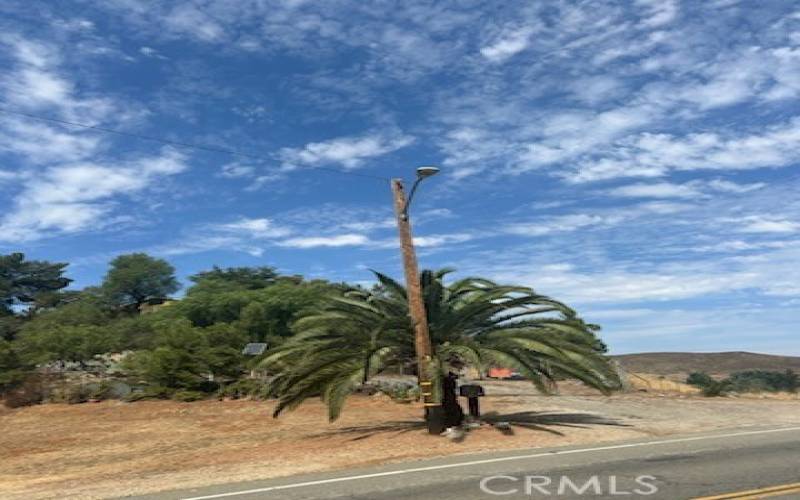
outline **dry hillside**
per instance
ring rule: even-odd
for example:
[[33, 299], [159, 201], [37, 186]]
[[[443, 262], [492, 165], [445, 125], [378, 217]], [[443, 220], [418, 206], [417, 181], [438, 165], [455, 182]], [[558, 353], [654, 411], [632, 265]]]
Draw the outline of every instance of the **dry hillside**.
[[788, 369], [800, 371], [800, 357], [782, 356], [743, 352], [699, 353], [671, 352], [658, 352], [654, 353], [639, 353], [613, 356], [627, 372], [642, 372], [660, 375], [673, 375], [701, 371], [714, 374], [726, 374], [737, 371], [750, 370], [777, 370], [782, 371]]

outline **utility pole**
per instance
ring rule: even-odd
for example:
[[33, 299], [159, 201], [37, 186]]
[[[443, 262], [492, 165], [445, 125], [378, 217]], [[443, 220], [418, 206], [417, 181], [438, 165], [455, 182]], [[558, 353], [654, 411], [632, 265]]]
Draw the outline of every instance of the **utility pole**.
[[[402, 179], [393, 179], [391, 182], [394, 199], [394, 205], [399, 232], [402, 257], [404, 266], [409, 312], [414, 325], [415, 335], [415, 346], [418, 370], [418, 381], [425, 408], [425, 418], [429, 434], [439, 434], [444, 431], [444, 412], [441, 401], [441, 388], [433, 385], [435, 380], [432, 353], [432, 347], [425, 307], [423, 299], [417, 260], [414, 247], [408, 212], [409, 205], [411, 198], [406, 199]], [[420, 176], [417, 183], [424, 177]]]

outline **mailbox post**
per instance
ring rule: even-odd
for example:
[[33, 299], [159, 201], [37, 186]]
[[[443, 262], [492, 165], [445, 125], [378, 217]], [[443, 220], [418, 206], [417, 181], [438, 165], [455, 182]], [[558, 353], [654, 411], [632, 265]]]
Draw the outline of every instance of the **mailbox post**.
[[469, 413], [473, 420], [480, 420], [480, 415], [479, 398], [485, 395], [483, 387], [481, 385], [473, 384], [466, 384], [459, 387], [460, 396], [468, 398], [468, 403]]

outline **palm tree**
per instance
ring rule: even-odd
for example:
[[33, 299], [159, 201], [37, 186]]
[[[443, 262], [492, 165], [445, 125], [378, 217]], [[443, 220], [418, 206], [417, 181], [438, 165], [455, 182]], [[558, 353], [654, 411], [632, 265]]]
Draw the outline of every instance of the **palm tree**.
[[[527, 287], [499, 285], [489, 280], [474, 277], [464, 278], [446, 286], [443, 278], [453, 270], [445, 269], [437, 271], [422, 271], [421, 280], [433, 347], [438, 382], [433, 385], [441, 391], [443, 378], [453, 366], [470, 365], [481, 371], [494, 364], [515, 369], [545, 393], [553, 391], [557, 379], [573, 378], [606, 393], [619, 387], [619, 380], [607, 357], [603, 355], [604, 346], [594, 334], [600, 327], [586, 323], [569, 307]], [[405, 287], [388, 277], [375, 271], [379, 284], [372, 290], [355, 289], [333, 298], [317, 312], [298, 320], [294, 325], [296, 335], [280, 346], [268, 352], [260, 364], [262, 368], [276, 375], [271, 384], [272, 395], [279, 399], [273, 416], [295, 407], [310, 397], [321, 396], [328, 406], [330, 421], [338, 418], [346, 397], [361, 385], [390, 366], [411, 363], [415, 360], [413, 325], [409, 317]]]

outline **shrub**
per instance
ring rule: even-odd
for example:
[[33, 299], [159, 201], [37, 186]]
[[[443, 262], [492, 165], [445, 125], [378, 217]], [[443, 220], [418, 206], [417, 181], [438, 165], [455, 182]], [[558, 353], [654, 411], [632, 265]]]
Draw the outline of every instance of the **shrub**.
[[729, 392], [751, 392], [751, 393], [784, 391], [789, 392], [796, 392], [800, 387], [800, 377], [793, 370], [787, 370], [783, 372], [763, 370], [749, 370], [734, 373], [728, 378], [718, 381], [703, 372], [693, 372], [687, 379], [687, 383], [701, 388], [704, 395], [709, 397], [722, 396]]
[[175, 391], [170, 388], [162, 386], [150, 386], [140, 390], [131, 392], [124, 399], [125, 401], [132, 402], [150, 399], [169, 399]]
[[126, 384], [122, 382], [114, 380], [105, 380], [95, 383], [87, 384], [88, 395], [88, 399], [95, 400], [122, 399], [130, 392], [130, 387]]
[[[15, 344], [0, 337], [0, 394], [17, 386], [24, 381], [28, 373], [28, 369], [31, 368], [20, 360]], [[0, 325], [0, 330], [2, 330], [2, 325]], [[2, 320], [8, 318], [0, 318]]]
[[687, 384], [698, 387], [704, 387], [709, 386], [716, 382], [711, 376], [704, 372], [693, 372], [687, 377], [686, 382]]
[[760, 370], [751, 370], [733, 373], [728, 379], [734, 391], [741, 392], [777, 392], [781, 391], [796, 392], [800, 386], [797, 374], [791, 370], [787, 370], [784, 372]]
[[384, 382], [378, 384], [378, 390], [382, 393], [388, 395], [394, 402], [409, 402], [418, 399], [420, 394], [418, 386], [416, 384], [400, 382]]
[[248, 398], [259, 400], [264, 400], [269, 398], [269, 386], [265, 381], [257, 379], [242, 379], [229, 384], [221, 388], [218, 392], [219, 398], [229, 398], [233, 399]]
[[4, 406], [11, 408], [16, 408], [38, 404], [43, 401], [45, 396], [44, 381], [42, 376], [38, 374], [31, 374], [23, 379], [20, 385], [5, 393]]
[[75, 384], [68, 387], [65, 393], [65, 402], [69, 404], [78, 404], [87, 402], [89, 400], [92, 391], [90, 386], [81, 384]]
[[206, 398], [207, 394], [199, 391], [183, 390], [179, 390], [172, 395], [172, 399], [176, 401], [183, 402], [191, 402], [201, 400]]
[[121, 365], [123, 369], [148, 384], [169, 387], [175, 390], [186, 390], [212, 393], [218, 389], [218, 382], [209, 382], [209, 375], [218, 378], [235, 378], [241, 375], [244, 358], [240, 351], [247, 339], [228, 325], [217, 325], [207, 328], [196, 328], [188, 320], [168, 320], [155, 325], [156, 335], [153, 349], [138, 351], [125, 358]]
[[731, 391], [731, 387], [730, 383], [727, 379], [720, 381], [715, 381], [712, 379], [711, 383], [702, 387], [702, 394], [707, 397], [715, 397], [724, 396], [726, 393]]

